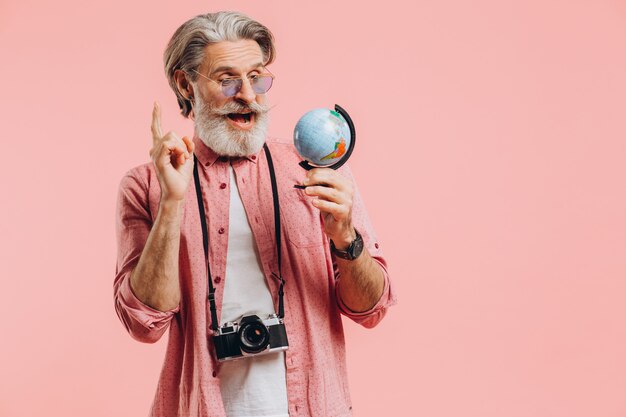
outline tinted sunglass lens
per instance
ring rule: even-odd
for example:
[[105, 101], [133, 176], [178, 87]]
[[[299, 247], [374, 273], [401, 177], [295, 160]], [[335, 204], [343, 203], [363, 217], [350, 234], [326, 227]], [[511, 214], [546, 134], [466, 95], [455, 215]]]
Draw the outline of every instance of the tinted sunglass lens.
[[223, 92], [226, 97], [231, 97], [237, 94], [237, 92], [241, 89], [242, 85], [242, 79], [235, 79], [231, 80], [227, 80], [222, 83], [222, 88]]
[[262, 76], [254, 79], [252, 85], [254, 91], [258, 94], [263, 94], [267, 92], [271, 87], [272, 86], [273, 78], [269, 76]]

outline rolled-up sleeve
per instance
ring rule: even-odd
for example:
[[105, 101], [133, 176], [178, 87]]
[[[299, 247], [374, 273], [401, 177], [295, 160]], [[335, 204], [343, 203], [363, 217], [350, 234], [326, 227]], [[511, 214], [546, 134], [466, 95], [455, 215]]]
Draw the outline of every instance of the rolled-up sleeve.
[[352, 221], [354, 226], [362, 236], [366, 249], [380, 268], [382, 272], [384, 280], [384, 287], [382, 295], [372, 308], [363, 312], [355, 312], [350, 310], [341, 299], [339, 292], [339, 288], [341, 279], [341, 275], [337, 267], [336, 262], [333, 262], [336, 283], [335, 288], [335, 293], [338, 306], [342, 314], [359, 324], [367, 328], [371, 328], [377, 325], [385, 316], [389, 307], [397, 303], [397, 301], [389, 274], [386, 260], [383, 255], [381, 245], [377, 238], [362, 200], [360, 193], [348, 167], [344, 166], [341, 170], [342, 174], [351, 180], [354, 188], [354, 192], [352, 214]]
[[[340, 311], [347, 317], [359, 324], [367, 328], [372, 328], [378, 324], [383, 319], [386, 314], [388, 307], [394, 305], [397, 301], [391, 287], [388, 273], [384, 261], [385, 260], [374, 258], [381, 268], [384, 276], [384, 289], [382, 295], [374, 306], [368, 310], [363, 312], [355, 312], [350, 310], [341, 299], [339, 292], [339, 285], [335, 285], [336, 298]], [[339, 276], [338, 272], [335, 276]]]
[[175, 313], [179, 312], [179, 307], [168, 311], [159, 311], [143, 303], [135, 296], [130, 285], [130, 275], [138, 262], [146, 242], [152, 226], [152, 218], [149, 207], [148, 198], [148, 186], [140, 179], [140, 174], [137, 169], [128, 172], [122, 179], [119, 185], [116, 213], [117, 261], [114, 283], [114, 300], [116, 313], [131, 336], [137, 340], [147, 343], [153, 343], [160, 339], [167, 328]]

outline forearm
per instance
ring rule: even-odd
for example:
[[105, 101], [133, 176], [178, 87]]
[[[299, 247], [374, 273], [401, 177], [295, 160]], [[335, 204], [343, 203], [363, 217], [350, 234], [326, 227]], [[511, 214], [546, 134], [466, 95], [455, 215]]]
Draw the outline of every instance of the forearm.
[[372, 257], [365, 247], [360, 256], [356, 259], [351, 261], [338, 258], [336, 260], [340, 278], [338, 283], [339, 289], [339, 295], [344, 304], [353, 312], [361, 312], [366, 311], [373, 307], [383, 294], [384, 288], [384, 275], [379, 265]]
[[164, 311], [173, 309], [179, 305], [180, 299], [179, 268], [180, 229], [183, 207], [183, 200], [171, 202], [167, 201], [161, 201], [158, 213], [143, 250], [138, 263], [131, 273], [130, 282], [131, 288], [136, 297], [145, 304], [157, 310]]
[[[307, 176], [303, 183], [306, 194], [315, 198], [311, 201], [312, 205], [321, 211], [325, 234], [330, 238], [335, 249], [339, 251], [345, 251], [349, 249], [357, 237], [357, 233], [352, 221], [352, 209], [355, 196], [352, 182], [334, 170], [327, 168], [316, 168], [307, 172]], [[385, 275], [379, 264], [370, 254], [365, 247], [362, 253], [352, 260], [347, 260], [335, 255], [338, 272], [338, 295], [345, 306], [353, 312], [366, 312], [376, 305], [382, 296], [385, 289]]]

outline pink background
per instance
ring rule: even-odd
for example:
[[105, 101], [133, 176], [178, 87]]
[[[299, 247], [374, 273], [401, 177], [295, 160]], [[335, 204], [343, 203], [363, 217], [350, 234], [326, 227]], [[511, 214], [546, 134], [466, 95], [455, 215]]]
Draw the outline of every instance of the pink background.
[[390, 264], [400, 301], [378, 328], [368, 331], [346, 321], [351, 392], [356, 416], [493, 417], [626, 416], [626, 193], [626, 4], [623, 0], [465, 1], [304, 2], [250, 1], [175, 2], [114, 0], [105, 2], [1, 0], [0, 7], [0, 122], [3, 159], [0, 165], [1, 190], [0, 417], [146, 416], [155, 391], [166, 340], [148, 346], [131, 340], [114, 313], [112, 295], [115, 261], [114, 219], [117, 185], [128, 168], [149, 161], [151, 104], [155, 100], [162, 102], [164, 128], [188, 135], [192, 126], [180, 117], [162, 70], [162, 51], [177, 25], [199, 13], [229, 8], [244, 11], [270, 27], [277, 37], [278, 61], [270, 68], [278, 77], [269, 97], [275, 105], [270, 134], [290, 139], [297, 118], [310, 108], [340, 104], [350, 111], [358, 130], [358, 144], [351, 165]]

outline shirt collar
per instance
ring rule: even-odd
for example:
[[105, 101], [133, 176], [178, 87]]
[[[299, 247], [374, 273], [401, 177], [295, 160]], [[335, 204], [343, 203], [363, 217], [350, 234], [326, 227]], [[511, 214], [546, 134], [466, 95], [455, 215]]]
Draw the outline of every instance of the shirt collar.
[[201, 164], [205, 166], [209, 166], [213, 165], [216, 161], [227, 162], [233, 160], [242, 160], [247, 159], [247, 160], [256, 164], [258, 160], [258, 158], [260, 151], [255, 154], [250, 155], [243, 157], [234, 157], [220, 156], [210, 148], [196, 135], [194, 135], [193, 140], [195, 146], [194, 153]]

